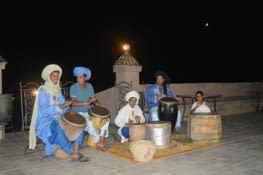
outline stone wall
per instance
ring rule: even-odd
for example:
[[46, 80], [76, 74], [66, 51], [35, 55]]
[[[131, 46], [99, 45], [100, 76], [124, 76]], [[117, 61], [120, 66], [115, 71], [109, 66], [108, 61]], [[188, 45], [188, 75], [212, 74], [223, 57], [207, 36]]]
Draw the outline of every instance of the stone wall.
[[[190, 94], [194, 95], [197, 90], [202, 90], [206, 94], [222, 94], [222, 97], [218, 98], [216, 108], [217, 106], [217, 112], [223, 115], [227, 115], [244, 113], [259, 110], [263, 108], [263, 101], [262, 103], [263, 97], [262, 82], [243, 82], [241, 83], [184, 83], [172, 84], [170, 85], [175, 95]], [[114, 119], [117, 113], [118, 99], [119, 95], [115, 87], [113, 87], [106, 90], [97, 93], [96, 95], [99, 100], [110, 110], [112, 118]], [[146, 88], [150, 85], [145, 84], [143, 85], [137, 85], [132, 87], [132, 89], [145, 92]], [[186, 109], [185, 116], [189, 113], [191, 107], [192, 101], [188, 100], [186, 103]], [[261, 92], [259, 98], [259, 106], [257, 109], [257, 99], [255, 95], [250, 92], [260, 92]], [[182, 110], [183, 108], [182, 104], [182, 100], [178, 98], [179, 104], [179, 109]]]

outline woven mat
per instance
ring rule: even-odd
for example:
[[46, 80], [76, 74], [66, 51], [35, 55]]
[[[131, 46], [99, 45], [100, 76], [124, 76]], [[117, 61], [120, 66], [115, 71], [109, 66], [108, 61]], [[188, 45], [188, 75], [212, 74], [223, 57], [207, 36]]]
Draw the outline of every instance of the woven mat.
[[[153, 159], [164, 158], [164, 157], [173, 156], [182, 153], [184, 153], [196, 150], [210, 146], [216, 145], [222, 142], [217, 140], [215, 141], [196, 141], [192, 142], [188, 141], [185, 135], [181, 135], [179, 138], [175, 138], [175, 136], [172, 136], [172, 140], [170, 145], [166, 148], [158, 149], [157, 150], [154, 155]], [[129, 142], [124, 142], [126, 143], [119, 143], [111, 145], [111, 146], [107, 152], [111, 155], [115, 156], [121, 159], [129, 161], [133, 163], [134, 163], [138, 162], [134, 160], [132, 154], [129, 150]]]

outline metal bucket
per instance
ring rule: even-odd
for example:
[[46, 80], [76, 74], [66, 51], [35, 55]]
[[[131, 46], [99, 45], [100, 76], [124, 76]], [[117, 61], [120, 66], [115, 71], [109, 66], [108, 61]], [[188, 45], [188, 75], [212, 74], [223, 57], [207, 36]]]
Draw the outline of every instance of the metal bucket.
[[146, 123], [146, 139], [153, 141], [156, 144], [157, 148], [166, 148], [170, 146], [171, 142], [171, 122], [167, 121], [154, 121], [152, 122]]

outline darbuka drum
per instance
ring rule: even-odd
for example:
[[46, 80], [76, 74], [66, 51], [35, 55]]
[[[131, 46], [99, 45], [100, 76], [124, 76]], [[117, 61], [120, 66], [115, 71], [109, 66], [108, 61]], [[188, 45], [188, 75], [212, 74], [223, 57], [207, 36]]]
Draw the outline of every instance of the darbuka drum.
[[192, 139], [194, 141], [208, 141], [213, 140], [215, 141], [220, 140], [220, 139], [222, 135], [221, 116], [222, 115], [212, 113], [210, 114], [203, 114], [199, 113], [201, 114], [192, 114], [189, 116], [188, 125], [188, 138]]
[[66, 112], [61, 118], [61, 125], [65, 132], [65, 133], [70, 141], [74, 141], [84, 129], [86, 126], [86, 121], [80, 114], [73, 112]]
[[162, 121], [170, 121], [171, 123], [171, 132], [175, 131], [174, 130], [177, 119], [178, 108], [177, 107], [177, 100], [175, 98], [171, 97], [164, 97], [160, 99], [160, 101], [158, 109], [159, 120]]
[[129, 131], [130, 141], [134, 141], [141, 140], [145, 139], [146, 131], [146, 127], [144, 123], [142, 124], [131, 124], [129, 127]]
[[149, 140], [153, 141], [156, 144], [157, 148], [165, 148], [170, 146], [171, 142], [171, 122], [167, 121], [155, 121], [147, 123], [146, 124], [146, 139]]
[[[92, 122], [94, 126], [97, 131], [98, 133], [100, 129], [103, 125], [104, 125], [106, 121], [109, 121], [110, 117], [110, 113], [108, 109], [104, 107], [100, 106], [95, 106], [91, 108], [90, 107], [89, 112], [88, 110]], [[90, 146], [96, 146], [96, 144], [93, 137], [90, 134], [87, 140], [87, 144]]]

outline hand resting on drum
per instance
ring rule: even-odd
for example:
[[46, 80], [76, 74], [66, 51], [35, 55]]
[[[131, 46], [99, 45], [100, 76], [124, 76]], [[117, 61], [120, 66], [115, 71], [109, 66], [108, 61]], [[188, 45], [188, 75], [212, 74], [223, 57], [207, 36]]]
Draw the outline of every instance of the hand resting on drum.
[[128, 123], [126, 123], [126, 126], [130, 126], [132, 124], [138, 123], [136, 124], [142, 123], [140, 121], [140, 119], [141, 121], [140, 116], [135, 116], [135, 118], [134, 116], [135, 120], [129, 119]]
[[91, 96], [89, 101], [88, 102], [89, 105], [99, 106], [102, 107], [106, 107], [100, 103], [99, 103], [98, 99], [94, 96]]
[[136, 123], [140, 123], [140, 116], [135, 116], [135, 121]]
[[160, 99], [166, 96], [164, 93], [160, 93], [157, 97], [159, 99]]

